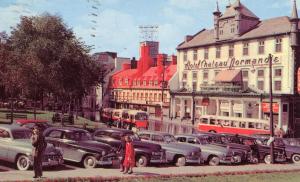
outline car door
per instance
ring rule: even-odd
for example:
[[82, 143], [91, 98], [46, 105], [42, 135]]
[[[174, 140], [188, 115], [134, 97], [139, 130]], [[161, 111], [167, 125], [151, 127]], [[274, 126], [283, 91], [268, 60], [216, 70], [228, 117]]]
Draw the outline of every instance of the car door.
[[6, 130], [2, 129], [0, 129], [0, 159], [3, 160], [7, 160], [8, 155], [8, 151], [9, 141], [11, 141], [11, 139], [8, 132]]
[[62, 145], [64, 149], [64, 157], [67, 161], [68, 160], [79, 162], [81, 161], [82, 157], [85, 153], [85, 150], [80, 148], [81, 145], [76, 141], [76, 134], [79, 134], [76, 132], [64, 132], [61, 141], [62, 139]]

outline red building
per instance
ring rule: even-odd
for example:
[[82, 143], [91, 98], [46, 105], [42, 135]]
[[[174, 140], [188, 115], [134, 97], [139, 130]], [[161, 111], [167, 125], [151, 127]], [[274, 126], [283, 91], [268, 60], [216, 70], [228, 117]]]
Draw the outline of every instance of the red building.
[[[169, 83], [173, 78], [173, 76], [176, 72], [177, 62], [177, 58], [173, 55], [168, 57], [166, 54], [158, 54], [158, 42], [145, 41], [140, 44], [140, 58], [137, 64], [137, 68], [132, 68], [130, 64], [123, 64], [122, 70], [112, 75], [110, 82], [111, 96], [110, 100], [113, 107], [120, 108], [142, 109], [153, 115], [159, 116], [161, 112], [161, 107], [163, 106], [164, 115], [168, 115], [170, 99], [169, 90]], [[164, 88], [161, 87], [164, 85]]]

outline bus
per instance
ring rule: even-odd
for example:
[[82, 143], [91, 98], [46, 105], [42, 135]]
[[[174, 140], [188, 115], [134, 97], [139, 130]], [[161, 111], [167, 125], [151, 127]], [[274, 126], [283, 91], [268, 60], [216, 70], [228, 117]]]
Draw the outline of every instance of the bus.
[[204, 115], [199, 118], [198, 128], [196, 128], [200, 131], [208, 132], [221, 133], [242, 134], [242, 135], [263, 134], [270, 134], [269, 121], [267, 120], [262, 120], [250, 118], [240, 118], [232, 117], [220, 116], [208, 115]]
[[130, 110], [128, 111], [129, 121], [130, 125], [134, 127], [139, 128], [148, 129], [149, 123], [148, 119], [149, 119], [148, 113], [144, 111], [138, 110]]

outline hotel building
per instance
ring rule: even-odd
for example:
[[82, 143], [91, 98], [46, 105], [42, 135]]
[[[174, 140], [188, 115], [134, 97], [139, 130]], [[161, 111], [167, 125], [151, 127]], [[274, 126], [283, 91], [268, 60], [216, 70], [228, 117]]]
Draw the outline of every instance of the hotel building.
[[270, 115], [269, 100], [269, 86], [270, 76], [269, 61], [272, 60], [272, 75], [274, 124], [278, 127], [282, 127], [286, 131], [289, 129], [300, 133], [300, 109], [299, 96], [297, 88], [298, 77], [297, 72], [299, 65], [299, 21], [295, 0], [293, 4], [291, 17], [285, 16], [262, 20], [258, 17], [238, 0], [233, 4], [227, 6], [225, 12], [221, 13], [218, 8], [213, 14], [214, 28], [201, 30], [194, 35], [185, 37], [185, 41], [178, 45], [177, 50], [178, 63], [177, 70], [175, 75], [178, 79], [178, 83], [171, 86], [171, 108], [170, 117], [189, 120], [196, 122], [203, 116], [220, 116], [242, 120], [248, 118], [254, 118], [258, 120], [267, 121]]

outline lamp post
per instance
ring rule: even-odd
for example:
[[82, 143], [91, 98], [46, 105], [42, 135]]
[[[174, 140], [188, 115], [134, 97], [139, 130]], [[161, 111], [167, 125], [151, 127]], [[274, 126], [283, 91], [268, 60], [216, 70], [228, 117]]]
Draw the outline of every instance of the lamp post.
[[[273, 95], [272, 91], [273, 93], [272, 86], [272, 57], [273, 57], [270, 53], [268, 58], [269, 60], [269, 91], [270, 93], [269, 92], [270, 107], [269, 105], [270, 109], [270, 136], [273, 140], [274, 137], [274, 133], [273, 120]], [[275, 163], [274, 162], [274, 145], [272, 141], [270, 144], [270, 148], [271, 164]]]
[[164, 81], [165, 73], [165, 61], [164, 59], [162, 65], [163, 63], [162, 81], [161, 88], [162, 86], [161, 93], [161, 123], [163, 123], [163, 108], [164, 98], [164, 94], [165, 80]]

